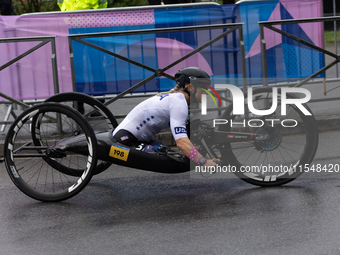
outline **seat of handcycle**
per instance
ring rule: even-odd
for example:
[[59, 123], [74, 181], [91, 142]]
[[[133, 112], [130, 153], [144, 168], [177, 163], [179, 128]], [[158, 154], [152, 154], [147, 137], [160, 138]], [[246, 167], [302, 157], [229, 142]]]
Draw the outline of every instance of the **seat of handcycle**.
[[141, 142], [131, 146], [127, 146], [120, 143], [115, 140], [112, 135], [113, 129], [109, 130], [99, 130], [95, 131], [98, 145], [98, 159], [119, 165], [156, 172], [169, 173], [176, 173], [185, 172], [190, 170], [190, 160], [180, 153], [172, 153], [173, 151], [169, 147], [165, 146], [160, 142], [155, 141], [149, 144]]

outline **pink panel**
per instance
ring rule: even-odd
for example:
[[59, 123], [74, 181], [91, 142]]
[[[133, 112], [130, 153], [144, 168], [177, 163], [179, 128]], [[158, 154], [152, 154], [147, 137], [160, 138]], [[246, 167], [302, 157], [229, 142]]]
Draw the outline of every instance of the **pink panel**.
[[[300, 19], [316, 17], [322, 17], [322, 1], [310, 0], [299, 1], [285, 0], [281, 0], [281, 3], [292, 16], [295, 19]], [[323, 39], [320, 35], [322, 31], [322, 22], [320, 23], [299, 23], [300, 26], [313, 42], [316, 46], [323, 47]]]
[[[124, 11], [108, 12], [99, 12], [94, 10], [90, 12], [73, 13], [61, 12], [59, 14], [45, 15], [0, 16], [0, 38], [23, 37], [46, 36], [56, 36], [56, 45], [58, 69], [59, 86], [60, 92], [73, 91], [72, 84], [68, 41], [69, 29], [74, 28], [97, 27], [120, 26], [154, 24], [154, 10], [149, 10]], [[54, 94], [53, 79], [51, 61], [51, 43], [48, 44], [9, 67], [0, 72], [0, 91], [8, 95], [17, 99], [27, 99], [46, 98]], [[0, 64], [1, 66], [39, 43], [40, 42], [27, 42], [23, 43], [0, 44]]]
[[[300, 1], [292, 0], [280, 0], [276, 7], [272, 13], [268, 21], [281, 20], [280, 4], [291, 14], [294, 19], [300, 19], [316, 17], [322, 17], [321, 9], [322, 11], [321, 1], [311, 0], [304, 0]], [[316, 46], [323, 47], [323, 38], [319, 36], [322, 32], [322, 23], [299, 23], [299, 25], [305, 32], [313, 42]], [[264, 35], [266, 43], [266, 48], [269, 49], [283, 42], [281, 35], [273, 31], [269, 31], [265, 27], [264, 31]], [[259, 35], [248, 52], [246, 58], [254, 56], [261, 52], [260, 37]], [[281, 29], [281, 26], [275, 26], [276, 28]]]
[[[193, 48], [183, 43], [176, 40], [165, 38], [156, 38], [156, 42], [158, 61], [158, 67], [163, 68], [177, 60], [187, 54], [194, 50]], [[205, 59], [200, 53], [197, 53], [192, 56], [171, 68], [166, 71], [167, 74], [174, 76], [176, 72], [180, 69], [185, 67], [192, 66], [198, 67], [206, 72], [210, 75], [214, 75], [211, 68]]]
[[[268, 29], [264, 28], [264, 36], [266, 44], [266, 48], [269, 49], [281, 43], [282, 43], [282, 37], [281, 35], [277, 33], [272, 31], [268, 31]], [[247, 58], [254, 56], [260, 53], [261, 52], [260, 35], [258, 35], [251, 48], [247, 54], [246, 57]], [[268, 20], [268, 21], [272, 21], [281, 20], [280, 3], [278, 3]], [[280, 25], [274, 27], [281, 29]]]
[[91, 13], [71, 14], [69, 16], [69, 27], [72, 28], [95, 27], [119, 26], [138, 25], [155, 24], [154, 14], [153, 10], [138, 10], [136, 11], [130, 11], [108, 12]]

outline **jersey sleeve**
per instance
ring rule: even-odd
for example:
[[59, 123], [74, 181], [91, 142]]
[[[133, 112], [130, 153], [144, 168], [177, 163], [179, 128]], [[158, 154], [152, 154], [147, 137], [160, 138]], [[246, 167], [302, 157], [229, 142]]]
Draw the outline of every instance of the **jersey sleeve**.
[[183, 102], [178, 102], [171, 107], [170, 112], [170, 125], [171, 131], [175, 140], [180, 139], [178, 138], [188, 137], [186, 129], [186, 122], [188, 115], [188, 107], [185, 101]]

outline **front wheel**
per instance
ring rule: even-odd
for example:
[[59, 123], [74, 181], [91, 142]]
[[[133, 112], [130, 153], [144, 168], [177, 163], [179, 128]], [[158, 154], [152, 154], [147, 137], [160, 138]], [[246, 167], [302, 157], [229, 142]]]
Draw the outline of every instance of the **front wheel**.
[[[44, 103], [32, 107], [23, 112], [14, 122], [9, 129], [4, 146], [4, 154], [6, 166], [9, 175], [16, 186], [27, 195], [33, 198], [41, 201], [50, 202], [61, 201], [70, 198], [78, 193], [87, 185], [91, 178], [94, 170], [97, 164], [97, 141], [94, 132], [86, 120], [81, 114], [69, 107], [55, 103]], [[60, 141], [67, 139], [74, 139], [76, 138], [83, 139], [86, 143], [85, 153], [81, 155], [70, 151], [58, 145]], [[40, 144], [36, 144], [33, 137], [40, 139], [44, 143]], [[75, 171], [81, 175], [70, 174], [68, 171]], [[38, 125], [39, 133], [35, 130]]]
[[[318, 144], [318, 132], [316, 122], [313, 115], [306, 115], [297, 107], [293, 104], [287, 106], [286, 115], [281, 115], [281, 98], [278, 97], [277, 109], [270, 115], [265, 116], [255, 115], [250, 111], [246, 99], [245, 102], [245, 115], [233, 115], [233, 105], [228, 107], [221, 119], [228, 119], [228, 124], [219, 126], [219, 131], [240, 132], [250, 133], [256, 135], [256, 140], [245, 142], [234, 142], [217, 146], [222, 156], [223, 161], [235, 166], [237, 170], [236, 175], [243, 180], [249, 183], [260, 186], [278, 186], [289, 182], [300, 176], [304, 171], [304, 166], [311, 163], [315, 155]], [[266, 109], [270, 109], [273, 103], [272, 92], [272, 88], [262, 88], [253, 91], [252, 103], [255, 109], [261, 110]], [[292, 94], [288, 94], [287, 97], [293, 99], [297, 97]], [[310, 112], [311, 112], [307, 105], [302, 105]]]

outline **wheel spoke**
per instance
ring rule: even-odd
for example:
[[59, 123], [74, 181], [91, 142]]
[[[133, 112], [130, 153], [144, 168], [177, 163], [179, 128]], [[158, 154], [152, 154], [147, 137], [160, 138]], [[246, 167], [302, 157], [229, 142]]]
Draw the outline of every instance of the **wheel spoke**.
[[[5, 158], [7, 170], [20, 190], [32, 198], [43, 201], [59, 201], [70, 198], [82, 190], [90, 180], [96, 165], [97, 142], [93, 130], [82, 116], [71, 108], [55, 103], [49, 103], [47, 104], [42, 104], [31, 107], [20, 115], [10, 128], [5, 143]], [[80, 129], [85, 139], [92, 141], [86, 145], [89, 149], [87, 154], [81, 155], [65, 150], [62, 153], [54, 149], [58, 142], [73, 138], [75, 128]], [[55, 116], [60, 114], [61, 125], [64, 131], [60, 132], [56, 123], [50, 123], [51, 116]], [[28, 157], [23, 157], [24, 153], [28, 149], [35, 153]], [[21, 151], [17, 150], [24, 144], [30, 144], [29, 148]], [[31, 121], [34, 128], [30, 132], [27, 126]], [[29, 122], [26, 116], [32, 116]], [[92, 156], [88, 153], [92, 150]], [[73, 172], [77, 172], [76, 176]], [[87, 164], [91, 162], [94, 164]]]
[[[259, 119], [263, 120], [269, 118], [277, 120], [270, 125], [264, 121], [264, 124], [256, 127], [245, 127], [243, 131], [239, 125], [235, 128], [227, 125], [220, 125], [219, 130], [235, 133], [239, 132], [248, 133], [254, 133], [258, 136], [263, 135], [267, 139], [256, 140], [247, 145], [245, 142], [238, 144], [232, 143], [229, 151], [225, 150], [221, 152], [222, 156], [230, 159], [232, 164], [241, 169], [242, 166], [285, 166], [289, 167], [298, 163], [301, 164], [309, 163], [312, 161], [316, 151], [318, 140], [318, 135], [315, 120], [313, 116], [306, 116], [297, 108], [289, 106], [287, 110], [287, 115], [283, 116], [279, 115], [281, 108], [280, 98], [278, 98], [278, 108], [271, 116], [257, 116], [249, 112], [248, 106], [244, 108], [248, 113], [249, 119], [244, 116], [237, 115], [235, 118], [239, 122], [245, 121], [245, 124], [250, 119]], [[290, 175], [283, 173], [272, 173], [266, 172], [263, 176], [263, 181], [260, 174], [246, 174], [239, 172], [235, 174], [246, 181], [259, 186], [269, 186], [280, 185], [288, 182], [299, 176], [302, 173], [295, 173]], [[261, 88], [253, 92], [253, 105], [258, 110], [265, 110], [270, 108], [272, 104], [271, 93], [272, 88]], [[279, 124], [284, 119], [294, 119], [298, 124], [298, 128], [285, 127]], [[233, 114], [231, 104], [221, 118], [226, 119]], [[293, 95], [287, 94], [288, 97], [294, 98]]]

